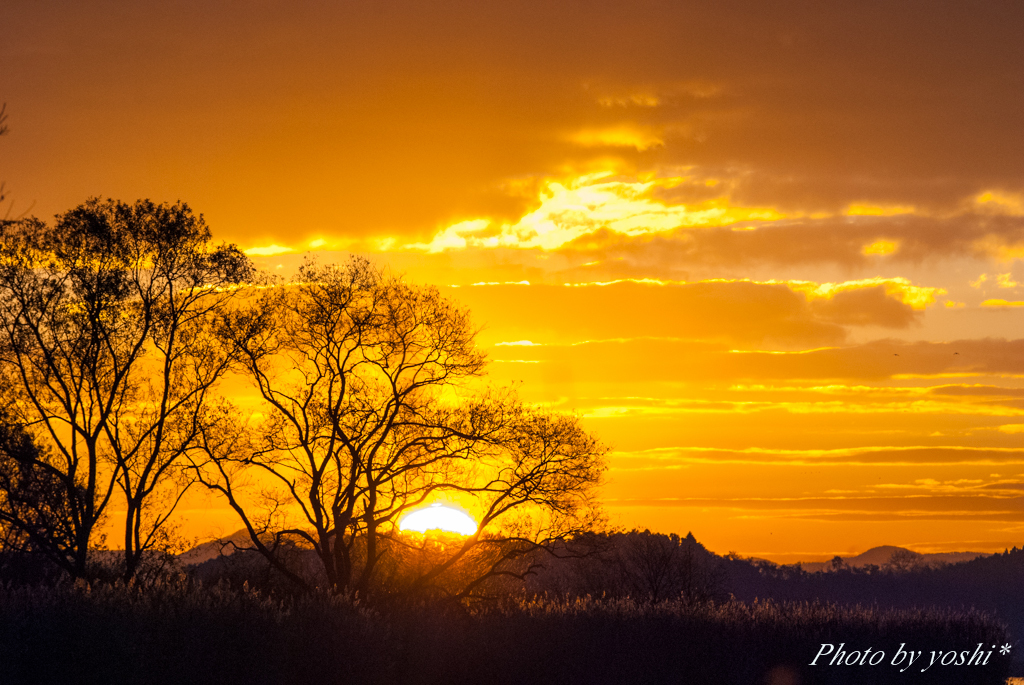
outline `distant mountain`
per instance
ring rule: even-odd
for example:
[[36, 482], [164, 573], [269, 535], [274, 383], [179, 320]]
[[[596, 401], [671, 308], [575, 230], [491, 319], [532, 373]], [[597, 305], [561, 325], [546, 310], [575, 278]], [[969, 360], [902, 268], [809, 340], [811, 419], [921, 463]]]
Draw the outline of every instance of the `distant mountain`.
[[[853, 557], [843, 557], [843, 562], [850, 568], [861, 568], [869, 565], [884, 566], [889, 563], [894, 553], [901, 552], [906, 558], [908, 554], [913, 557], [915, 564], [934, 567], [946, 564], [955, 564], [991, 555], [985, 553], [973, 552], [923, 553], [917, 553], [905, 548], [887, 545], [875, 547]], [[832, 571], [832, 561], [825, 562], [802, 562], [801, 566], [806, 572]]]
[[200, 544], [179, 555], [178, 560], [183, 564], [187, 566], [197, 565], [218, 557], [231, 555], [235, 550], [234, 543], [240, 546], [251, 546], [251, 540], [247, 529], [241, 529], [228, 536]]

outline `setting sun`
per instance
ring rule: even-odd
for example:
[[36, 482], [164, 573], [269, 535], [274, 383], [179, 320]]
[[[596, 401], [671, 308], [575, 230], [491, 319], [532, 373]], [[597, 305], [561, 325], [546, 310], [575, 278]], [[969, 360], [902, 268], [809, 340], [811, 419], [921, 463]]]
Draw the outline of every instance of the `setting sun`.
[[477, 532], [477, 523], [464, 512], [458, 509], [437, 503], [429, 507], [413, 511], [402, 519], [399, 526], [402, 531], [413, 531], [424, 533], [430, 530], [440, 530], [468, 536]]

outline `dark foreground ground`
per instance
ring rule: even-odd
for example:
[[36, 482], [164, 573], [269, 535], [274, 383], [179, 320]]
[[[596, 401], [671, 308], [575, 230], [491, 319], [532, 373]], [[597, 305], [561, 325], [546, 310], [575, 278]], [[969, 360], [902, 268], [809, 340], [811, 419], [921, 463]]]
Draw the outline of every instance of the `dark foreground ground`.
[[[96, 585], [0, 589], [0, 683], [203, 683], [402, 684], [492, 684], [713, 683], [718, 684], [909, 683], [1004, 683], [1011, 660], [997, 649], [1009, 640], [1005, 627], [989, 615], [972, 612], [862, 609], [803, 603], [737, 602], [688, 604], [683, 602], [640, 603], [630, 600], [513, 601], [472, 611], [453, 605], [427, 604], [375, 611], [357, 603], [323, 596], [277, 600], [255, 593], [181, 582], [142, 590]], [[845, 661], [874, 658], [877, 665], [828, 665], [840, 650]], [[901, 643], [904, 650], [924, 653], [905, 671], [906, 658], [894, 665]], [[981, 644], [988, 665], [955, 665], [974, 656]], [[835, 650], [808, 665], [824, 645], [835, 645]]]

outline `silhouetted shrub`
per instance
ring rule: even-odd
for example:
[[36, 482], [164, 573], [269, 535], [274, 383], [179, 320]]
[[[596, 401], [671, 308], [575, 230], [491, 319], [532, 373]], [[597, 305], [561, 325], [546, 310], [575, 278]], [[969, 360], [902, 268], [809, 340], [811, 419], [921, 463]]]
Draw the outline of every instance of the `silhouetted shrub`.
[[545, 594], [570, 597], [589, 595], [616, 598], [627, 597], [652, 602], [674, 599], [697, 603], [727, 598], [723, 560], [705, 549], [691, 534], [684, 537], [634, 530], [627, 533], [603, 534], [594, 533], [552, 546], [547, 552], [540, 552], [535, 556], [539, 567], [527, 580], [526, 589], [528, 594]]

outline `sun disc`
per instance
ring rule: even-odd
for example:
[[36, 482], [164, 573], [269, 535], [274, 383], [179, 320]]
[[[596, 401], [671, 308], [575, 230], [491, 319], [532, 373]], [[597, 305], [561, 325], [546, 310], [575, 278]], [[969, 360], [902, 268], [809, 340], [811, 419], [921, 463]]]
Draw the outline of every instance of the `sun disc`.
[[477, 523], [464, 512], [458, 509], [437, 503], [431, 506], [413, 511], [401, 520], [399, 528], [404, 531], [413, 531], [424, 533], [430, 530], [439, 530], [456, 533], [467, 536], [475, 534], [477, 530]]

